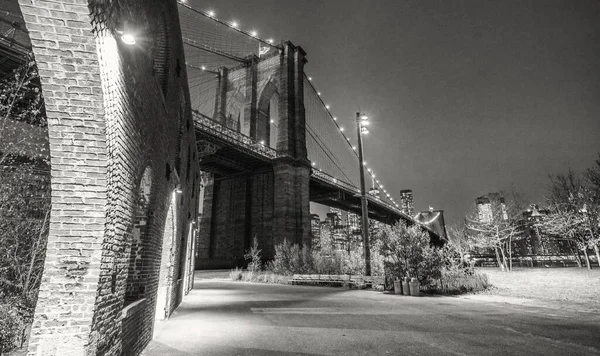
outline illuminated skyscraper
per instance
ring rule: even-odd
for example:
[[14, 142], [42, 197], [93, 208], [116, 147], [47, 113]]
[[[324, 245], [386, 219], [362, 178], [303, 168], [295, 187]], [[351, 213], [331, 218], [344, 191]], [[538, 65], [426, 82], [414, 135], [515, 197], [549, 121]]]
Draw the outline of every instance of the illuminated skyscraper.
[[405, 189], [400, 191], [401, 209], [404, 213], [412, 217], [414, 213], [413, 197], [412, 190], [410, 189]]
[[481, 196], [476, 198], [476, 202], [478, 217], [481, 222], [491, 222], [495, 216], [493, 214], [502, 214], [505, 220], [507, 219], [505, 205], [505, 198], [498, 193], [488, 193], [488, 195]]

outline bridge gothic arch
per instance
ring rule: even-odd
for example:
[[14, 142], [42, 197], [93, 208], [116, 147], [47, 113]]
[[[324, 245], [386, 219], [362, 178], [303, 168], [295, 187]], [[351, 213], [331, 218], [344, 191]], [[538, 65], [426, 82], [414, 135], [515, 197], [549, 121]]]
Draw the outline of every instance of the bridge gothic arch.
[[279, 91], [274, 81], [269, 80], [263, 87], [259, 97], [257, 108], [258, 115], [254, 124], [256, 125], [256, 140], [259, 142], [263, 142], [270, 147], [276, 149], [277, 147], [279, 116]]

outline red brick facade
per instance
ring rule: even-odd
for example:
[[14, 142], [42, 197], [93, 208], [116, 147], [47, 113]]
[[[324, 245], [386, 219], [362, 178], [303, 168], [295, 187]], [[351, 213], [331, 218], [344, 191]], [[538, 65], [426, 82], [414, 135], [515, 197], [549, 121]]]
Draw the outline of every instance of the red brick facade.
[[[52, 206], [46, 262], [29, 347], [29, 355], [138, 355], [151, 338], [157, 310], [164, 310], [167, 316], [180, 303], [193, 265], [190, 239], [194, 234], [199, 184], [197, 158], [176, 2], [160, 0], [136, 0], [113, 2], [94, 0], [18, 0], [30, 35], [41, 78], [47, 111], [52, 177]], [[124, 44], [117, 33], [125, 20], [137, 31], [138, 42], [131, 46]], [[170, 244], [162, 244], [167, 222], [170, 227]], [[175, 215], [166, 219], [173, 201]], [[159, 289], [159, 276], [163, 277], [161, 284], [168, 288]], [[165, 302], [164, 308], [156, 305], [158, 299]]]

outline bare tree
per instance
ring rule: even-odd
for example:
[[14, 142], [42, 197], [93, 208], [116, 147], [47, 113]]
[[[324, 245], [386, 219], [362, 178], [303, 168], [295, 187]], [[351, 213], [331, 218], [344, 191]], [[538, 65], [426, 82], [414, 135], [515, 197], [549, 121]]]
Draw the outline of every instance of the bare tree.
[[513, 187], [502, 192], [495, 198], [478, 208], [474, 208], [472, 212], [465, 217], [465, 227], [474, 247], [489, 248], [495, 252], [499, 267], [503, 270], [512, 270], [512, 243], [515, 241], [524, 237], [524, 232], [521, 220], [521, 216], [525, 205], [523, 195]]
[[591, 270], [591, 264], [588, 253], [588, 249], [593, 249], [600, 264], [600, 252], [598, 248], [599, 241], [598, 236], [598, 215], [600, 211], [600, 188], [597, 184], [600, 173], [600, 164], [597, 160], [597, 166], [588, 170], [587, 175], [580, 175], [569, 169], [567, 173], [550, 176], [549, 194], [547, 200], [550, 213], [543, 217], [541, 226], [551, 235], [567, 240], [576, 245], [578, 250], [584, 253], [587, 268]]
[[[0, 80], [0, 306], [9, 314], [16, 318], [13, 327], [20, 328], [31, 323], [44, 263], [49, 220], [50, 206], [50, 177], [45, 110], [36, 66], [32, 57], [28, 57], [19, 68], [15, 69], [12, 74]], [[5, 351], [24, 342], [11, 339], [3, 346]], [[24, 336], [23, 331], [19, 330], [14, 334]]]
[[585, 218], [578, 212], [571, 211], [566, 207], [556, 205], [550, 208], [550, 213], [543, 216], [541, 224], [542, 228], [549, 234], [575, 243], [578, 249], [583, 251], [585, 256], [586, 265], [588, 269], [592, 269], [587, 252], [587, 241], [583, 227], [585, 223]]
[[586, 173], [586, 177], [590, 185], [592, 203], [586, 213], [588, 227], [590, 228], [591, 238], [590, 244], [591, 244], [595, 252], [599, 266], [600, 266], [600, 153], [599, 158], [595, 161], [595, 165], [588, 169]]
[[449, 241], [448, 242], [456, 252], [460, 255], [461, 263], [462, 265], [466, 264], [466, 260], [465, 255], [469, 253], [473, 248], [474, 243], [469, 234], [466, 225], [463, 223], [457, 223], [459, 224], [454, 224], [448, 227], [447, 232], [448, 237]]
[[[19, 154], [20, 145], [29, 138], [21, 135], [16, 135], [9, 122], [16, 121], [31, 124], [38, 126], [46, 126], [46, 119], [44, 102], [39, 83], [39, 76], [35, 62], [30, 55], [20, 67], [16, 68], [11, 75], [0, 81], [0, 165], [10, 155]], [[15, 136], [18, 137], [15, 142]]]

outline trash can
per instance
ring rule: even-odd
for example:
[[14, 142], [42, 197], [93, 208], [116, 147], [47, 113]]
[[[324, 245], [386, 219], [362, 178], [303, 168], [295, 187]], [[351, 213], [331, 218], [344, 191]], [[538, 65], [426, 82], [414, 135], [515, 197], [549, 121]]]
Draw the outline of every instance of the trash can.
[[409, 284], [408, 279], [407, 277], [403, 277], [402, 284], [402, 289], [403, 295], [410, 295]]
[[402, 283], [399, 279], [395, 279], [393, 283], [394, 283], [394, 294], [398, 295], [402, 294], [402, 287], [401, 283]]
[[413, 296], [419, 296], [420, 294], [419, 286], [419, 282], [416, 278], [412, 278], [410, 282], [409, 281], [410, 295]]

